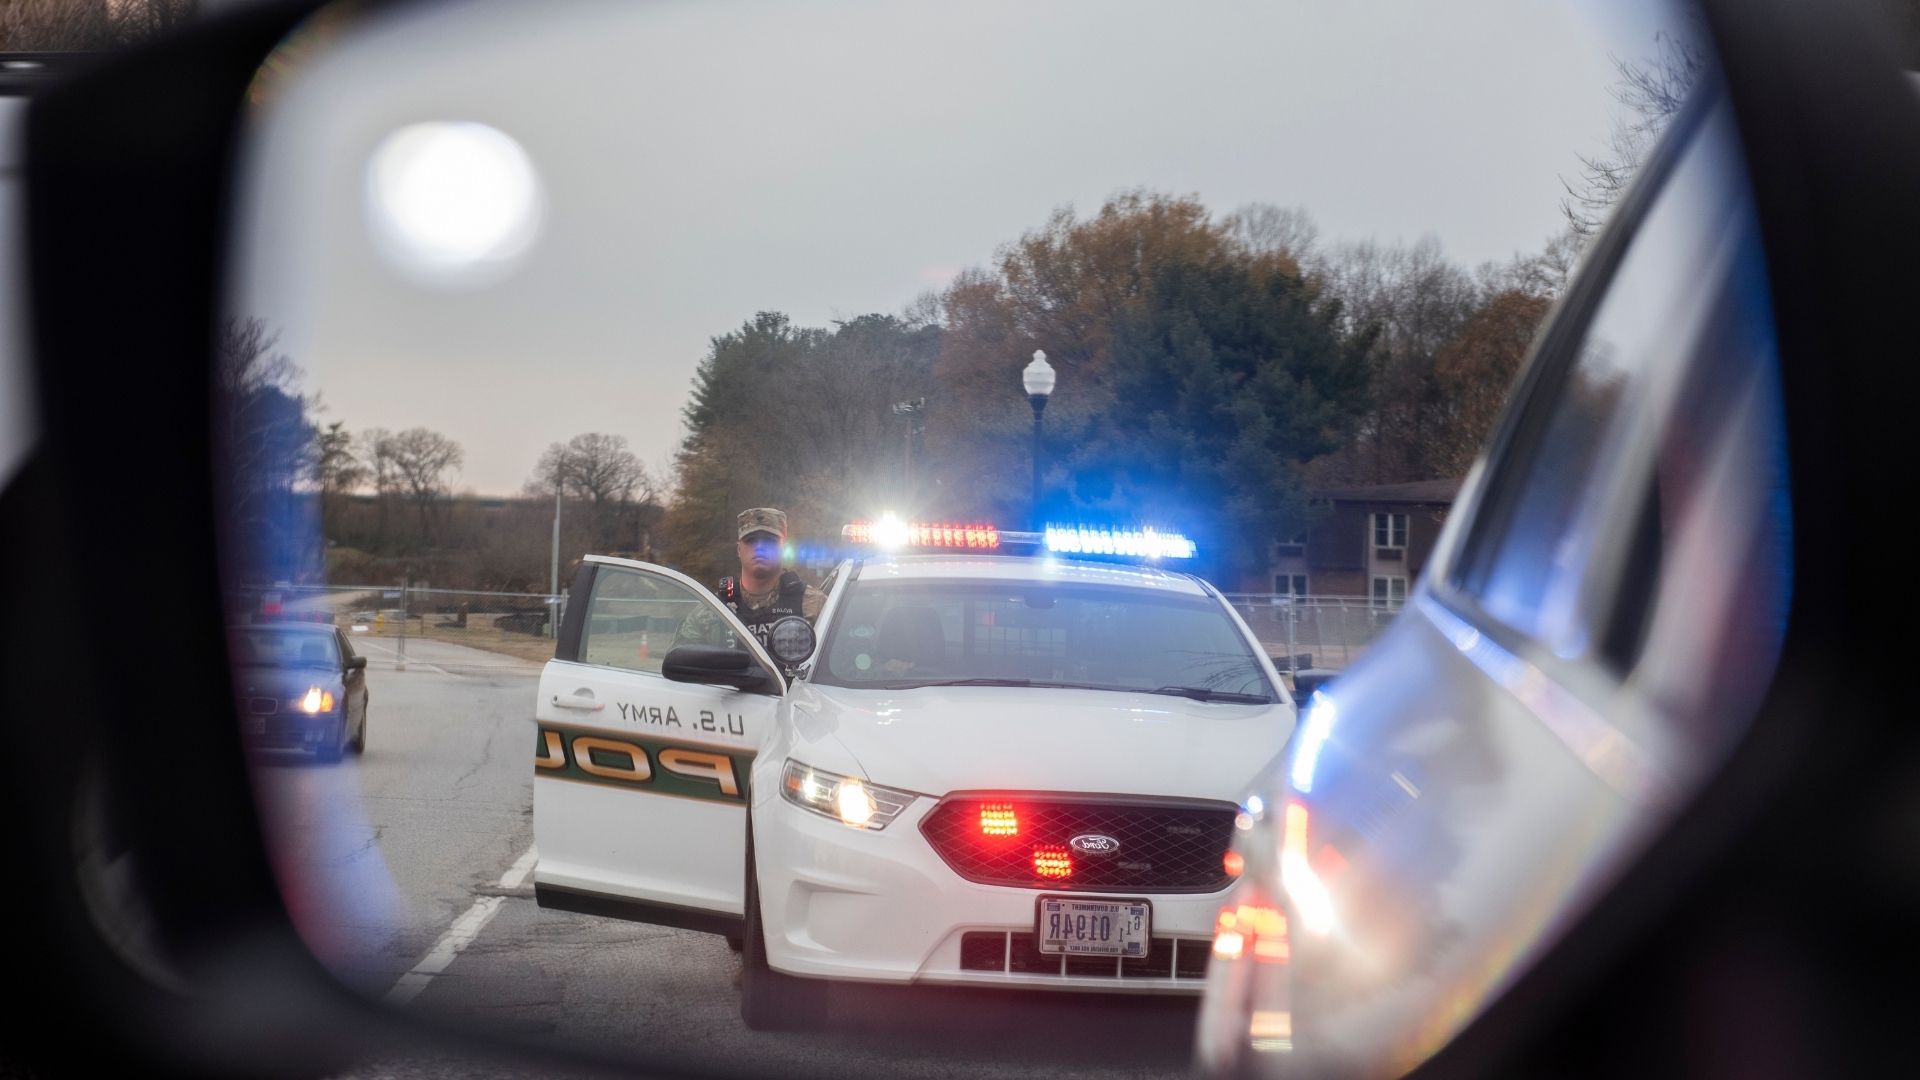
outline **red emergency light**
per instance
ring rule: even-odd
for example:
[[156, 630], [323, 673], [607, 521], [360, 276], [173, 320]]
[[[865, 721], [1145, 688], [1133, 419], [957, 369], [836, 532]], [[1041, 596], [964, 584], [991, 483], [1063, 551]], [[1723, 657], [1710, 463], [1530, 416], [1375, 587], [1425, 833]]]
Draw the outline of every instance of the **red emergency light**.
[[905, 522], [889, 517], [884, 517], [877, 522], [857, 521], [845, 525], [842, 530], [842, 538], [854, 544], [877, 546], [884, 549], [907, 548], [932, 548], [962, 550], [997, 550], [1002, 536], [996, 526], [982, 523], [964, 524]]

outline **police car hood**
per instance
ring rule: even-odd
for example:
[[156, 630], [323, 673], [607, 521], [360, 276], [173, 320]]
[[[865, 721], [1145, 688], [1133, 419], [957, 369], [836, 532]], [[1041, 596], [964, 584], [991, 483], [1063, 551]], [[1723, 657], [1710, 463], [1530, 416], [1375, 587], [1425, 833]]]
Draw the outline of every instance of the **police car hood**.
[[1263, 767], [1281, 751], [1295, 723], [1293, 706], [1208, 703], [1167, 695], [1034, 687], [923, 687], [905, 690], [865, 690], [804, 684], [794, 701], [798, 755], [805, 755], [808, 742], [834, 740], [854, 757], [869, 782], [936, 796], [959, 790], [995, 789], [1179, 796], [1239, 801]]

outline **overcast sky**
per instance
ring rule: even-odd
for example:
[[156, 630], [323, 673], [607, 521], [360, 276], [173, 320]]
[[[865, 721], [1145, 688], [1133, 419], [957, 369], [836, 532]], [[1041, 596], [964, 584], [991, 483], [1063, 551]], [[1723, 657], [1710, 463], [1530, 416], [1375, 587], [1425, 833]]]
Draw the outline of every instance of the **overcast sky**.
[[[1435, 238], [1467, 265], [1537, 249], [1560, 225], [1561, 178], [1576, 175], [1578, 154], [1603, 150], [1614, 117], [1612, 56], [1648, 53], [1661, 4], [1552, 0], [1170, 3], [500, 3], [487, 0], [307, 35], [261, 80], [233, 310], [267, 318], [328, 412], [353, 430], [428, 426], [460, 441], [467, 457], [456, 488], [492, 494], [518, 491], [545, 445], [590, 430], [624, 435], [650, 467], [670, 461], [690, 378], [710, 339], [762, 310], [782, 310], [804, 325], [903, 306], [1067, 204], [1088, 213], [1115, 191], [1136, 186], [1196, 196], [1220, 213], [1252, 200], [1307, 207], [1328, 240]], [[369, 155], [395, 128], [432, 119], [491, 123], [523, 145], [545, 192], [541, 231], [510, 277], [455, 291], [413, 281], [370, 244], [364, 195]], [[1020, 358], [1009, 357], [1008, 394], [1016, 393]]]

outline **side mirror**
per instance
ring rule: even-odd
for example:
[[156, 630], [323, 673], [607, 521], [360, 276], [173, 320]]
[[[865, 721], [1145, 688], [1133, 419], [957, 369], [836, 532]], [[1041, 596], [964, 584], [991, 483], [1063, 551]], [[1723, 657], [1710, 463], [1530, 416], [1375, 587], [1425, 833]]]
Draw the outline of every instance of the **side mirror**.
[[359, 670], [364, 669], [367, 665], [367, 657], [363, 656], [352, 656], [345, 661], [345, 670]]
[[812, 626], [801, 616], [788, 616], [773, 623], [769, 631], [769, 650], [777, 661], [789, 668], [804, 662], [813, 655], [817, 647], [817, 636]]
[[1321, 668], [1307, 668], [1295, 672], [1293, 678], [1295, 698], [1300, 701], [1310, 698], [1312, 694], [1332, 681], [1338, 673], [1333, 670]]
[[767, 687], [769, 676], [755, 665], [747, 651], [707, 645], [684, 645], [672, 649], [663, 659], [661, 673], [670, 681], [727, 686], [743, 690], [761, 690]]

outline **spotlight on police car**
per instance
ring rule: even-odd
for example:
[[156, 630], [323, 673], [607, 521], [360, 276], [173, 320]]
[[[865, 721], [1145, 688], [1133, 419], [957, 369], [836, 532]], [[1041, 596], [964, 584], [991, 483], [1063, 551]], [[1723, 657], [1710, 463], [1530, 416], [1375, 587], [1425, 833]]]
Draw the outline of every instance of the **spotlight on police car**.
[[872, 542], [882, 550], [894, 550], [905, 546], [909, 540], [910, 532], [908, 525], [891, 512], [881, 516], [873, 525], [871, 531]]
[[773, 623], [768, 632], [769, 652], [783, 665], [791, 666], [799, 664], [811, 657], [817, 646], [817, 639], [813, 628], [803, 617], [790, 615]]

